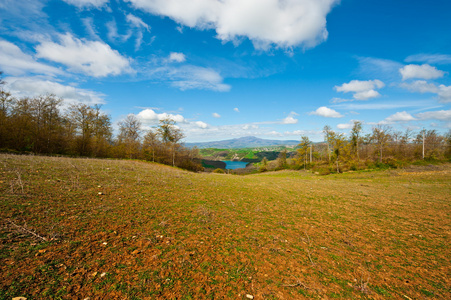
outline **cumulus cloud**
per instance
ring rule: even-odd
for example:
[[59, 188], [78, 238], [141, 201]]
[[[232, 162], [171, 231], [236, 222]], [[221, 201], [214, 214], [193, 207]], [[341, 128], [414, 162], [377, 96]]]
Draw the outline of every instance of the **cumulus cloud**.
[[172, 62], [179, 62], [177, 63], [185, 62], [186, 60], [185, 54], [176, 52], [171, 52], [169, 57], [169, 61]]
[[451, 110], [442, 110], [438, 111], [433, 111], [416, 114], [416, 117], [421, 120], [432, 120], [451, 121]]
[[93, 91], [65, 85], [53, 81], [40, 79], [41, 78], [25, 77], [20, 78], [14, 77], [9, 77], [5, 79], [6, 83], [6, 88], [15, 96], [19, 98], [22, 97], [33, 97], [41, 95], [52, 94], [63, 99], [67, 103], [84, 103], [90, 105], [101, 104], [105, 104], [104, 95]]
[[425, 81], [421, 80], [418, 80], [411, 83], [402, 83], [400, 86], [412, 92], [427, 93], [433, 93], [438, 95], [438, 97], [439, 101], [443, 103], [447, 103], [451, 102], [451, 86], [439, 85], [438, 86], [432, 83], [429, 83]]
[[169, 118], [173, 120], [178, 123], [185, 123], [186, 121], [184, 117], [182, 115], [178, 114], [174, 115], [174, 114], [163, 113], [157, 114], [154, 110], [150, 109], [145, 109], [138, 113], [137, 116], [144, 124], [156, 124], [161, 120]]
[[221, 118], [221, 115], [217, 113], [213, 113], [212, 116], [215, 118]]
[[389, 123], [402, 122], [407, 122], [416, 120], [414, 117], [405, 111], [401, 111], [403, 112], [398, 112], [386, 118], [385, 121]]
[[417, 55], [412, 55], [406, 58], [405, 61], [408, 62], [424, 62], [430, 64], [451, 64], [451, 55], [439, 54], [415, 54]]
[[48, 42], [43, 42], [36, 47], [38, 57], [66, 65], [70, 71], [81, 72], [94, 77], [104, 77], [110, 75], [118, 75], [123, 73], [132, 72], [129, 59], [122, 56], [108, 45], [100, 41], [90, 41], [83, 39], [77, 39], [68, 33], [64, 35], [60, 35], [60, 43]]
[[284, 124], [297, 124], [299, 120], [294, 117], [298, 115], [296, 112], [290, 112], [290, 113], [287, 117], [283, 119], [281, 123]]
[[342, 115], [336, 111], [327, 107], [323, 106], [324, 107], [319, 107], [316, 111], [310, 112], [309, 115], [315, 115], [324, 117], [329, 118], [340, 118], [344, 116]]
[[434, 67], [427, 64], [419, 65], [410, 64], [410, 65], [403, 66], [405, 67], [399, 69], [399, 71], [402, 77], [402, 80], [413, 79], [411, 78], [428, 79], [433, 79], [440, 78], [444, 76], [445, 72], [441, 71]]
[[193, 123], [199, 127], [199, 128], [206, 129], [208, 126], [208, 124], [202, 121], [197, 121]]
[[9, 74], [17, 76], [18, 75], [23, 75], [27, 73], [44, 74], [49, 75], [53, 75], [62, 74], [63, 72], [58, 69], [36, 61], [32, 56], [24, 53], [19, 47], [14, 44], [7, 41], [0, 40], [0, 66], [3, 71]]
[[109, 0], [62, 0], [65, 2], [71, 5], [77, 6], [79, 8], [100, 8], [109, 2]]
[[195, 1], [177, 0], [127, 0], [136, 8], [144, 10], [152, 14], [166, 16], [182, 25], [202, 30], [213, 29], [217, 32], [217, 38], [226, 41], [235, 41], [242, 37], [246, 37], [253, 42], [254, 46], [259, 49], [266, 49], [271, 45], [284, 48], [296, 46], [313, 47], [327, 39], [328, 35], [326, 27], [326, 17], [333, 7], [340, 0], [305, 0], [301, 1], [295, 0], [249, 0], [245, 1], [237, 0], [199, 0]]
[[381, 81], [376, 79], [376, 80], [363, 81], [357, 80], [353, 80], [348, 83], [345, 83], [340, 86], [335, 86], [334, 89], [338, 92], [342, 92], [347, 93], [349, 92], [354, 93], [353, 96], [355, 100], [367, 100], [373, 98], [381, 96], [376, 90], [384, 87], [386, 85]]

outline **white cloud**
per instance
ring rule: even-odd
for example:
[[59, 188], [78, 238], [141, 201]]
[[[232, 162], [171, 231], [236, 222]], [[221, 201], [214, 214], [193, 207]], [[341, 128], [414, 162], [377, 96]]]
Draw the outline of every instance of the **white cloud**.
[[128, 29], [126, 33], [124, 34], [120, 34], [118, 33], [118, 29], [115, 19], [111, 21], [106, 23], [106, 26], [108, 31], [107, 36], [109, 40], [109, 41], [114, 42], [114, 43], [119, 42], [123, 43], [129, 40], [133, 33], [131, 29]]
[[150, 31], [150, 26], [143, 21], [142, 19], [131, 14], [127, 14], [126, 17], [127, 22], [131, 23], [134, 27], [141, 28], [146, 29], [144, 30]]
[[386, 118], [385, 121], [389, 123], [400, 122], [405, 122], [417, 120], [414, 117], [405, 111], [401, 111], [403, 112], [398, 112]]
[[250, 124], [246, 124], [244, 125], [243, 125], [242, 129], [246, 130], [253, 129], [258, 129], [259, 127], [258, 125]]
[[195, 122], [194, 122], [199, 128], [206, 129], [208, 126], [208, 124], [202, 121], [197, 121]]
[[440, 85], [438, 94], [440, 102], [446, 103], [450, 103], [451, 101], [451, 86]]
[[234, 108], [235, 113], [236, 112], [240, 112], [238, 108]]
[[430, 64], [451, 64], [451, 55], [439, 54], [415, 54], [417, 55], [412, 55], [406, 58], [405, 61], [408, 62], [424, 62]]
[[429, 93], [438, 93], [439, 89], [438, 88], [435, 84], [422, 80], [418, 80], [410, 83], [401, 83], [400, 87], [407, 89], [412, 92]]
[[71, 5], [77, 6], [79, 8], [90, 8], [94, 7], [96, 8], [100, 8], [110, 1], [108, 0], [62, 0], [65, 2]]
[[299, 120], [294, 117], [298, 115], [297, 113], [292, 111], [287, 117], [283, 119], [281, 123], [284, 124], [297, 124]]
[[333, 107], [338, 109], [350, 111], [363, 110], [381, 110], [398, 109], [403, 108], [422, 107], [426, 107], [431, 106], [431, 101], [402, 101], [400, 102], [378, 103], [367, 103], [363, 104], [351, 103], [345, 103], [341, 104], [333, 105]]
[[174, 115], [174, 114], [163, 113], [157, 114], [154, 110], [150, 109], [145, 109], [138, 113], [137, 116], [144, 124], [156, 124], [161, 120], [169, 118], [173, 120], [178, 123], [185, 123], [186, 121], [184, 117], [182, 115], [178, 114]]
[[136, 36], [135, 47], [135, 51], [139, 50], [141, 46], [143, 39], [144, 36], [143, 31], [151, 32], [150, 31], [151, 27], [142, 20], [142, 19], [131, 14], [128, 14], [126, 17], [127, 22], [131, 24], [134, 28], [135, 27]]
[[122, 56], [115, 50], [111, 49], [109, 45], [99, 41], [88, 41], [84, 39], [79, 39], [75, 38], [69, 33], [60, 36], [60, 44], [52, 42], [44, 42], [36, 47], [38, 57], [47, 59], [68, 66], [71, 71], [81, 72], [94, 77], [104, 77], [110, 75], [117, 75], [128, 72], [132, 72], [130, 65], [129, 59]]
[[215, 118], [221, 118], [221, 115], [217, 113], [213, 113], [212, 116]]
[[281, 0], [199, 0], [195, 1], [177, 0], [126, 0], [132, 3], [135, 7], [157, 15], [166, 16], [183, 25], [201, 30], [214, 29], [218, 38], [224, 41], [236, 41], [241, 37], [248, 37], [258, 49], [266, 49], [271, 45], [284, 48], [296, 46], [313, 47], [327, 39], [328, 33], [326, 27], [326, 17], [333, 7], [340, 0]]
[[97, 40], [101, 40], [96, 30], [94, 23], [93, 18], [87, 17], [88, 18], [81, 19], [84, 26], [87, 32], [91, 39]]
[[439, 111], [433, 111], [416, 114], [416, 116], [418, 119], [425, 120], [432, 120], [430, 119], [436, 120], [447, 121], [451, 121], [451, 110], [443, 110]]
[[386, 85], [382, 81], [375, 79], [377, 80], [361, 81], [357, 80], [353, 80], [348, 83], [345, 83], [340, 86], [335, 86], [334, 89], [338, 92], [342, 92], [347, 93], [349, 92], [354, 93], [353, 97], [357, 100], [367, 100], [373, 98], [381, 96], [375, 89], [379, 89], [384, 87]]
[[184, 54], [183, 53], [171, 52], [169, 57], [169, 61], [172, 62], [179, 62], [177, 63], [185, 62], [186, 60], [186, 58]]
[[221, 75], [216, 71], [212, 69], [189, 65], [178, 68], [161, 68], [158, 73], [162, 74], [164, 76], [170, 81], [172, 86], [179, 88], [181, 90], [202, 89], [223, 92], [227, 92], [231, 90], [231, 86], [223, 83], [223, 79]]
[[447, 103], [451, 102], [451, 86], [440, 85], [438, 86], [432, 83], [428, 83], [428, 82], [422, 80], [418, 80], [411, 83], [402, 83], [400, 86], [407, 89], [412, 92], [427, 93], [433, 93], [438, 95], [439, 101], [443, 103]]
[[356, 99], [346, 99], [334, 97], [335, 98], [333, 98], [329, 101], [332, 103], [336, 103], [351, 102], [355, 100]]
[[371, 57], [357, 57], [360, 65], [360, 72], [368, 75], [380, 77], [381, 76], [387, 77], [391, 77], [391, 74], [395, 74], [403, 65], [398, 62], [386, 59], [377, 58]]
[[434, 67], [427, 64], [420, 65], [416, 65], [410, 64], [410, 65], [403, 66], [405, 67], [399, 69], [399, 73], [400, 72], [402, 76], [402, 80], [413, 79], [411, 78], [428, 79], [433, 79], [440, 78], [444, 76], [445, 72], [439, 70]]
[[367, 91], [359, 92], [354, 94], [353, 97], [357, 100], [367, 100], [373, 98], [379, 97], [380, 95], [380, 93], [374, 90], [369, 90]]
[[342, 115], [336, 111], [327, 107], [326, 107], [322, 106], [324, 107], [319, 107], [316, 111], [308, 113], [311, 115], [315, 115], [324, 117], [329, 118], [340, 118], [344, 116]]
[[93, 91], [65, 85], [55, 82], [38, 78], [28, 77], [19, 78], [15, 77], [9, 77], [5, 79], [6, 83], [6, 88], [15, 96], [19, 98], [22, 97], [33, 97], [41, 95], [51, 94], [64, 99], [66, 103], [84, 103], [90, 105], [101, 104], [105, 103], [104, 99], [105, 95]]
[[14, 44], [7, 41], [0, 40], [0, 67], [5, 73], [17, 76], [18, 75], [23, 75], [27, 73], [44, 74], [49, 75], [62, 74], [63, 72], [58, 69], [36, 61], [32, 56], [27, 54], [23, 53], [21, 49]]

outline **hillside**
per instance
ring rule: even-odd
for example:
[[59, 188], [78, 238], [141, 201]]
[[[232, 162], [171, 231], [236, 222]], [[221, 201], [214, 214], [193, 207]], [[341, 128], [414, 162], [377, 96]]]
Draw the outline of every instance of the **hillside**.
[[262, 139], [250, 136], [248, 137], [244, 137], [233, 139], [228, 140], [207, 142], [193, 143], [186, 143], [185, 146], [191, 148], [195, 146], [201, 149], [206, 148], [233, 149], [231, 148], [254, 148], [258, 147], [279, 146], [295, 146], [299, 144], [299, 141], [291, 140], [274, 140]]
[[0, 154], [0, 300], [21, 296], [31, 299], [194, 299], [360, 299], [451, 299], [449, 269], [451, 262], [449, 244], [451, 206], [449, 200], [451, 192], [451, 165], [420, 167], [394, 171], [358, 172], [319, 177], [306, 172], [285, 171], [246, 176], [194, 173], [152, 163], [122, 160], [79, 159]]

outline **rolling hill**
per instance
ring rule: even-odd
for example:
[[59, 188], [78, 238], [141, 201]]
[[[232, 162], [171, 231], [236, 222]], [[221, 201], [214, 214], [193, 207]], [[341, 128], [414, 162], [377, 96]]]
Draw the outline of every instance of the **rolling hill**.
[[263, 147], [270, 146], [291, 146], [299, 144], [299, 141], [293, 140], [276, 140], [262, 139], [251, 136], [247, 136], [249, 137], [244, 137], [233, 139], [228, 140], [207, 142], [193, 143], [186, 143], [185, 146], [191, 148], [195, 146], [199, 148], [218, 148], [222, 149], [243, 148]]

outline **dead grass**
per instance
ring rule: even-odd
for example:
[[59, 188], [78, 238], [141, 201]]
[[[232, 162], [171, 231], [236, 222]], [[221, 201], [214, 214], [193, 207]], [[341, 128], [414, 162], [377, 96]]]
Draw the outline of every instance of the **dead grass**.
[[21, 296], [30, 298], [93, 299], [245, 299], [248, 294], [257, 299], [328, 299], [332, 298], [357, 299], [451, 299], [449, 234], [450, 230], [451, 166], [445, 165], [436, 170], [417, 168], [412, 171], [355, 172], [337, 175], [317, 176], [304, 172], [286, 171], [245, 176], [194, 174], [155, 164], [133, 161], [56, 158], [29, 156], [0, 155], [0, 300]]

